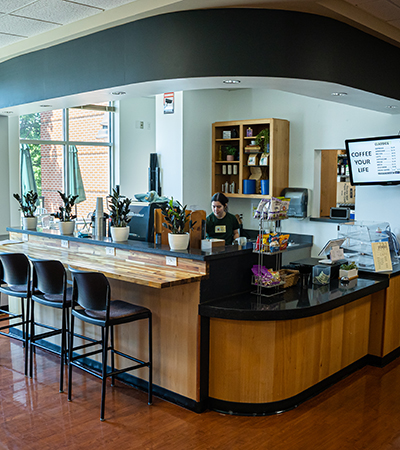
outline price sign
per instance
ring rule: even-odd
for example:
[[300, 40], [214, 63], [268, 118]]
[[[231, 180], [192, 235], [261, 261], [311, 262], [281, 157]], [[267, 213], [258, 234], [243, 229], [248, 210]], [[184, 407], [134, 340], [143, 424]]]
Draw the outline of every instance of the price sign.
[[392, 266], [390, 254], [389, 245], [387, 241], [382, 242], [373, 242], [371, 243], [375, 268], [375, 272], [389, 271], [393, 271]]

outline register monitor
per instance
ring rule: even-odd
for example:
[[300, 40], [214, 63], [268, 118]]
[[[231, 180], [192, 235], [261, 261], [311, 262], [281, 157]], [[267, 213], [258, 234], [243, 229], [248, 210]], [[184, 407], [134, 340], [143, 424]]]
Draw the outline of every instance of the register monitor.
[[154, 242], [154, 209], [160, 208], [160, 204], [156, 202], [149, 203], [147, 202], [132, 202], [130, 205], [130, 211], [129, 215], [131, 219], [129, 223], [129, 239], [150, 242]]

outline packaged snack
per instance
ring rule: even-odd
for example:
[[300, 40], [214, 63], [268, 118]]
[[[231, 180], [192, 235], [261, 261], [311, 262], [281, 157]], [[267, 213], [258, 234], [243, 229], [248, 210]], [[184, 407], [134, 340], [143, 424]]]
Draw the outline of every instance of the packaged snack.
[[255, 212], [254, 213], [254, 218], [256, 219], [260, 219], [264, 209], [264, 207], [266, 203], [269, 199], [262, 199], [259, 203]]
[[275, 233], [269, 235], [269, 250], [271, 253], [276, 252], [280, 250], [280, 245], [279, 236]]
[[285, 250], [287, 247], [290, 235], [288, 234], [283, 234], [279, 236], [279, 240], [280, 246], [279, 244], [280, 250]]
[[281, 209], [279, 213], [279, 218], [282, 219], [286, 219], [289, 208], [290, 203], [290, 199], [283, 197], [279, 197], [279, 198], [281, 201]]
[[261, 250], [264, 252], [269, 252], [269, 234], [263, 234], [262, 241], [262, 245], [263, 243]]
[[279, 213], [281, 209], [281, 202], [278, 198], [272, 197], [268, 205], [268, 209], [266, 214], [265, 217], [267, 220], [275, 220], [279, 218]]
[[269, 269], [265, 268], [264, 266], [254, 265], [252, 269], [255, 281], [255, 284], [259, 285], [268, 286], [272, 286], [280, 283], [280, 276], [279, 272]]

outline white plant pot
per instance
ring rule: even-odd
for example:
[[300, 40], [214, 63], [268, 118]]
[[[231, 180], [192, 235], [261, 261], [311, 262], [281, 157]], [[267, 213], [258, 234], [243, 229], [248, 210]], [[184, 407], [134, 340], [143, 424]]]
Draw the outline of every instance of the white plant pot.
[[111, 231], [111, 234], [112, 240], [116, 242], [120, 242], [127, 241], [129, 236], [129, 228], [128, 226], [124, 227], [116, 227], [112, 226], [110, 227]]
[[23, 217], [23, 229], [26, 230], [36, 230], [37, 224], [37, 217]]
[[62, 222], [61, 220], [58, 224], [59, 230], [61, 235], [71, 235], [74, 233], [75, 227], [75, 221], [68, 221]]
[[189, 240], [190, 237], [188, 233], [182, 234], [175, 234], [169, 233], [168, 236], [168, 240], [171, 251], [172, 250], [178, 251], [179, 250], [185, 250], [188, 248]]
[[341, 269], [339, 271], [339, 278], [345, 277], [349, 279], [353, 279], [358, 277], [358, 269], [345, 270]]

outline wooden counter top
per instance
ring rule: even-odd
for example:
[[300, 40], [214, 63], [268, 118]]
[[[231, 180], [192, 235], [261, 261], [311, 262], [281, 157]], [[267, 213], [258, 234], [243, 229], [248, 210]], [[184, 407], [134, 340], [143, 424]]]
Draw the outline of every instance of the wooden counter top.
[[[207, 276], [207, 263], [203, 261], [195, 261], [187, 259], [176, 258], [177, 266], [166, 266], [166, 256], [114, 248], [115, 255], [109, 253], [108, 247], [97, 245], [89, 244], [82, 240], [78, 242], [59, 239], [49, 239], [42, 236], [11, 232], [10, 239], [21, 241], [27, 237], [28, 241], [4, 245], [0, 245], [0, 252], [20, 252], [34, 258], [60, 260], [65, 266], [69, 265], [82, 270], [92, 270], [104, 273], [107, 277], [154, 288], [160, 289], [199, 281]], [[65, 249], [62, 245], [66, 245]]]

